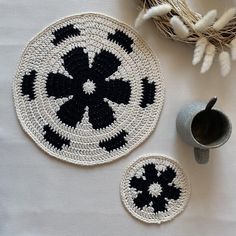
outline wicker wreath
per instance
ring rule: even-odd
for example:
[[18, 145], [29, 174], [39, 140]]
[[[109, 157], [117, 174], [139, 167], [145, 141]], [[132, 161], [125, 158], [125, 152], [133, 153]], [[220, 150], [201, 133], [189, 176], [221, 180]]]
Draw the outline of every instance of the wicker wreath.
[[165, 37], [185, 43], [195, 45], [195, 47], [192, 64], [196, 65], [203, 60], [201, 68], [201, 73], [207, 72], [210, 68], [217, 54], [219, 54], [219, 60], [222, 76], [227, 76], [231, 69], [231, 60], [236, 60], [236, 8], [230, 8], [221, 16], [217, 17], [217, 10], [213, 9], [203, 16], [200, 14], [191, 10], [185, 0], [141, 0], [140, 2], [141, 10], [135, 22], [135, 27], [139, 27], [142, 23], [144, 21], [152, 18], [156, 26]]

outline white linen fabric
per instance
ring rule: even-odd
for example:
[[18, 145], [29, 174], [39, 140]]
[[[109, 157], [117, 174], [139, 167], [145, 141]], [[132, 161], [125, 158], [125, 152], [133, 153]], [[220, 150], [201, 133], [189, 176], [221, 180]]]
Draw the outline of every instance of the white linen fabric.
[[[234, 235], [236, 231], [236, 173], [235, 150], [236, 136], [234, 130], [230, 140], [221, 148], [211, 151], [211, 158], [209, 164], [202, 166], [194, 161], [192, 148], [183, 143], [176, 133], [175, 124], [175, 119], [179, 110], [184, 104], [197, 99], [207, 100], [214, 95], [218, 96], [218, 105], [231, 118], [234, 128], [236, 117], [236, 97], [235, 93], [236, 83], [235, 77], [236, 69], [234, 65], [230, 77], [222, 79], [219, 75], [219, 67], [216, 62], [210, 72], [204, 75], [199, 75], [199, 68], [191, 67], [192, 48], [185, 45], [164, 39], [159, 35], [151, 21], [144, 24], [139, 31], [142, 36], [160, 59], [162, 71], [166, 81], [166, 102], [156, 130], [145, 143], [135, 150], [126, 158], [102, 166], [86, 168], [68, 164], [50, 157], [39, 149], [27, 136], [22, 130], [17, 120], [12, 99], [12, 83], [23, 48], [27, 45], [28, 41], [44, 28], [56, 20], [69, 15], [85, 12], [99, 12], [104, 13], [132, 25], [138, 13], [136, 0], [107, 0], [101, 1], [69, 0], [65, 1], [57, 0], [0, 0], [0, 65], [1, 69], [0, 90], [0, 236], [11, 236], [62, 236], [93, 236], [154, 235], [197, 236]], [[186, 210], [178, 217], [171, 222], [160, 225], [148, 225], [133, 218], [122, 206], [119, 193], [119, 185], [123, 171], [129, 164], [144, 153], [162, 153], [174, 157], [180, 162], [190, 178], [192, 189], [192, 194]], [[208, 1], [207, 6], [204, 0], [201, 0], [202, 4], [201, 8], [206, 12], [209, 8], [220, 7], [231, 7], [236, 1]], [[195, 1], [189, 1], [193, 7]]]

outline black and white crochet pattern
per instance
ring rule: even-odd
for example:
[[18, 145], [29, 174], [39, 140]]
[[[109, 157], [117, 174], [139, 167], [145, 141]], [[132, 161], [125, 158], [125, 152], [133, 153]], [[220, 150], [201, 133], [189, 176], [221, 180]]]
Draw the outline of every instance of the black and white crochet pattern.
[[142, 221], [149, 223], [160, 223], [168, 221], [172, 219], [184, 210], [190, 196], [190, 185], [188, 179], [184, 173], [182, 167], [175, 161], [165, 156], [153, 155], [143, 156], [128, 167], [123, 176], [120, 188], [122, 201], [129, 212], [135, 217]]
[[127, 154], [145, 140], [155, 127], [159, 117], [164, 101], [164, 91], [160, 74], [158, 61], [149, 48], [135, 31], [125, 24], [104, 15], [92, 13], [86, 13], [65, 18], [51, 25], [34, 38], [28, 45], [23, 53], [14, 82], [14, 100], [18, 117], [23, 128], [40, 147], [52, 156], [73, 163], [83, 165], [94, 165], [112, 161]]

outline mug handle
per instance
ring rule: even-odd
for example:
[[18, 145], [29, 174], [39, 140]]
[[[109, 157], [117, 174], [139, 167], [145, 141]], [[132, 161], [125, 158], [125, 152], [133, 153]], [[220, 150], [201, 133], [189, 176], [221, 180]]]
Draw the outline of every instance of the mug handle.
[[195, 146], [194, 150], [195, 160], [200, 164], [204, 164], [208, 163], [209, 159], [209, 149], [204, 149], [196, 148]]

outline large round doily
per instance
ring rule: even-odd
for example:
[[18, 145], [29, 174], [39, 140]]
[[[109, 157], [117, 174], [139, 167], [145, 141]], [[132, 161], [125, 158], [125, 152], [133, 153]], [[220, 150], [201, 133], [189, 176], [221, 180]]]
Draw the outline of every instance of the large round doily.
[[149, 48], [135, 31], [128, 26], [112, 18], [100, 14], [86, 13], [65, 18], [49, 26], [33, 39], [24, 50], [14, 82], [14, 100], [18, 117], [23, 128], [29, 135], [41, 148], [54, 157], [76, 164], [87, 165], [99, 164], [112, 161], [127, 154], [145, 140], [155, 127], [163, 105], [164, 97], [164, 91], [161, 79], [158, 61]]
[[136, 218], [147, 223], [160, 223], [168, 221], [172, 219], [184, 210], [185, 206], [186, 206], [190, 196], [190, 184], [188, 179], [179, 163], [165, 156], [153, 155], [144, 156], [131, 164], [125, 172], [122, 179], [120, 188], [122, 201], [127, 210]]

